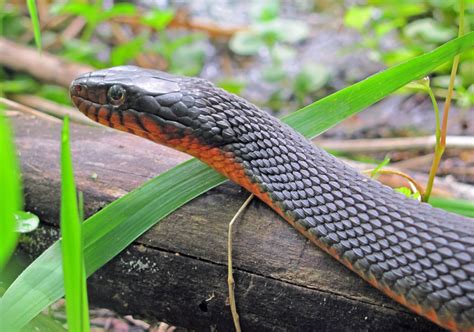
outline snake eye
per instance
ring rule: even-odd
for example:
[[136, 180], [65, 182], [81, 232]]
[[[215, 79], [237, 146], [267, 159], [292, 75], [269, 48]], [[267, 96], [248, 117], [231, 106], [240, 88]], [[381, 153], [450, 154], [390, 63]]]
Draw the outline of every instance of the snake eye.
[[110, 104], [117, 106], [122, 105], [125, 100], [125, 96], [126, 92], [124, 88], [122, 86], [118, 85], [114, 85], [109, 88], [107, 94]]

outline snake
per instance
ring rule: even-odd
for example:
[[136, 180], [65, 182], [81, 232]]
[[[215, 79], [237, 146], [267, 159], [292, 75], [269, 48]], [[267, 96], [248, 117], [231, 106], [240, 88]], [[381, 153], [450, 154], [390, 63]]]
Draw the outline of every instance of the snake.
[[89, 118], [104, 125], [139, 136], [192, 155], [258, 197], [313, 243], [382, 292], [416, 313], [447, 329], [461, 331], [474, 331], [474, 219], [447, 212], [407, 197], [364, 175], [312, 143], [283, 122], [244, 99], [217, 87], [205, 79], [181, 76], [134, 66], [120, 66], [82, 74], [71, 83], [70, 94], [73, 104]]

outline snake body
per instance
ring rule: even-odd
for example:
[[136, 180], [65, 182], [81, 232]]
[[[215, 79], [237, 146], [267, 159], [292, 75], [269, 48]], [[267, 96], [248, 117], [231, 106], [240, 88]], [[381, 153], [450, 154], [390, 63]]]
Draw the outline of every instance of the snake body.
[[375, 181], [369, 179], [314, 145], [289, 127], [245, 100], [216, 87], [206, 80], [172, 75], [158, 71], [129, 66], [121, 66], [82, 75], [72, 83], [70, 90], [72, 101], [86, 116], [107, 126], [135, 134], [193, 155], [256, 195], [310, 240], [378, 289], [417, 313], [448, 329], [474, 332], [474, 220], [440, 210], [408, 198]]

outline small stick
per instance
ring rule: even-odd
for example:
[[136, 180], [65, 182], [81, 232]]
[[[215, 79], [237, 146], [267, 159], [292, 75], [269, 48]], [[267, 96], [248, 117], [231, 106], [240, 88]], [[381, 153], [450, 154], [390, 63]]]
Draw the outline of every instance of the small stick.
[[47, 99], [32, 95], [12, 95], [11, 99], [21, 104], [32, 108], [41, 112], [61, 119], [68, 115], [72, 122], [79, 123], [91, 126], [102, 127], [99, 123], [91, 120], [85, 116], [75, 109], [67, 106], [56, 103]]
[[[312, 141], [317, 145], [325, 149], [335, 150], [352, 153], [365, 153], [391, 151], [431, 150], [436, 146], [437, 140], [435, 135], [430, 136], [399, 138], [358, 139], [350, 140], [323, 140], [319, 139]], [[474, 150], [474, 137], [470, 136], [446, 136], [446, 147], [453, 148], [470, 150]]]
[[229, 224], [228, 233], [228, 277], [229, 301], [232, 315], [235, 328], [237, 332], [240, 332], [241, 330], [239, 319], [239, 317], [236, 306], [234, 289], [235, 283], [233, 278], [232, 263], [232, 226], [239, 216], [244, 210], [248, 205], [253, 198], [255, 194], [251, 194], [242, 205], [236, 213], [232, 219]]
[[[403, 172], [396, 170], [385, 169], [376, 170], [378, 174], [392, 174], [400, 176], [406, 179], [409, 183], [412, 188], [416, 188], [416, 191], [418, 191], [420, 195], [420, 197], [423, 197], [424, 193], [424, 189], [423, 188], [417, 181], [407, 174]], [[374, 169], [370, 169], [372, 170], [364, 170], [363, 173], [367, 174], [371, 174]]]
[[11, 109], [31, 114], [39, 118], [45, 119], [52, 122], [61, 123], [62, 121], [50, 115], [41, 112], [29, 107], [8, 99], [1, 97], [0, 98], [0, 104], [3, 104]]
[[[440, 162], [446, 148], [446, 142], [448, 118], [454, 87], [454, 83], [460, 59], [460, 55], [458, 53], [454, 58], [451, 70], [450, 80], [448, 90], [444, 107], [442, 124], [439, 135], [437, 135], [437, 144], [435, 148], [435, 153], [431, 167], [425, 193], [422, 197], [424, 202], [428, 202], [430, 197], [435, 178], [436, 173], [439, 167]], [[464, 0], [460, 0], [459, 23], [458, 37], [464, 36]]]

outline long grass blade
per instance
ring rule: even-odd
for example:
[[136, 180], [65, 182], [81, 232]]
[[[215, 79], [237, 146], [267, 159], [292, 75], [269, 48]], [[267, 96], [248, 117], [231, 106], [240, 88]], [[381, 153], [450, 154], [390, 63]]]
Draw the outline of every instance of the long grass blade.
[[36, 0], [27, 0], [27, 4], [30, 15], [33, 28], [35, 43], [38, 50], [39, 52], [42, 49], [41, 32], [38, 13], [37, 8], [35, 1]]
[[66, 302], [66, 309], [68, 328], [71, 331], [81, 331], [85, 332], [90, 331], [88, 310], [86, 281], [84, 265], [82, 230], [82, 224], [79, 215], [76, 190], [74, 180], [69, 131], [69, 119], [67, 116], [64, 120], [61, 141], [61, 202], [60, 223], [62, 239], [61, 243], [62, 253], [62, 261]]
[[[135, 239], [160, 220], [193, 198], [223, 182], [224, 178], [197, 160], [190, 160], [155, 178], [129, 194], [114, 202], [84, 222], [84, 253], [87, 275], [91, 274], [115, 256]], [[283, 119], [288, 123], [308, 137], [312, 137], [372, 104], [411, 81], [429, 74], [433, 69], [474, 45], [473, 33], [449, 42], [431, 52], [389, 69], [327, 97]], [[30, 265], [9, 288], [3, 298], [7, 312], [8, 326], [12, 329], [22, 327], [45, 307], [61, 297], [64, 293], [63, 289], [61, 267], [58, 260], [60, 256], [59, 243], [55, 243]], [[35, 285], [33, 290], [30, 285]]]
[[17, 239], [15, 213], [21, 209], [22, 205], [22, 193], [19, 172], [19, 167], [17, 160], [13, 142], [13, 135], [4, 110], [0, 108], [0, 272], [11, 255], [15, 248]]
[[[20, 179], [19, 168], [16, 157], [13, 141], [13, 135], [9, 124], [5, 114], [5, 110], [0, 106], [0, 281], [2, 278], [2, 271], [4, 267], [14, 250], [17, 242], [18, 234], [16, 231], [16, 222], [15, 213], [19, 211], [22, 207], [22, 191]], [[5, 312], [2, 299], [0, 299], [0, 330], [4, 332]]]

